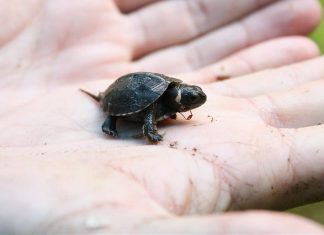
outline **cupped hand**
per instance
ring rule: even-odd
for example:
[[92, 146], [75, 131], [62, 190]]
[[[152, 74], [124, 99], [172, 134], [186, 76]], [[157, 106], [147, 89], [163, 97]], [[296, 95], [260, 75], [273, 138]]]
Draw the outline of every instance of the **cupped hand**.
[[[243, 55], [257, 69], [275, 67], [317, 55], [317, 48], [304, 38], [279, 39], [260, 43], [274, 37], [306, 32], [312, 28], [314, 14], [300, 21], [301, 14], [316, 9], [314, 1], [297, 1], [305, 6], [292, 11], [285, 24], [268, 23], [270, 19], [279, 21], [273, 14], [281, 9], [297, 9], [296, 1], [263, 1], [264, 7], [253, 5], [256, 1], [246, 1], [233, 10], [231, 1], [202, 1], [187, 5], [180, 1], [163, 1], [156, 3], [152, 1], [116, 1], [117, 5], [108, 1], [80, 1], [74, 4], [63, 1], [32, 2], [30, 10], [22, 9], [20, 30], [3, 38], [2, 77], [2, 109], [0, 143], [1, 175], [0, 214], [0, 232], [25, 233], [68, 233], [141, 232], [190, 233], [305, 232], [323, 232], [320, 227], [302, 219], [287, 215], [265, 212], [232, 212], [215, 215], [211, 213], [247, 209], [282, 209], [323, 199], [323, 124], [324, 117], [323, 108], [323, 58], [244, 76], [225, 81], [203, 85], [208, 97], [207, 103], [195, 111], [191, 121], [180, 118], [160, 124], [159, 130], [164, 136], [164, 141], [156, 145], [151, 145], [137, 135], [141, 127], [126, 124], [120, 125], [121, 138], [114, 139], [104, 135], [99, 128], [105, 117], [98, 105], [77, 90], [81, 87], [95, 92], [102, 90], [113, 81], [108, 79], [94, 80], [99, 77], [109, 77], [138, 69], [185, 73], [188, 80], [205, 81], [207, 75], [223, 63], [233, 66], [230, 72], [235, 75], [250, 72], [237, 63]], [[240, 26], [242, 18], [244, 27], [255, 22], [249, 29], [261, 27], [264, 34], [256, 32], [248, 35], [258, 37], [247, 44], [227, 38], [217, 46], [210, 42]], [[202, 57], [216, 56], [194, 67], [174, 66], [173, 58], [180, 65], [188, 48], [200, 53]], [[291, 53], [287, 56], [269, 52], [286, 45]], [[172, 18], [161, 17], [165, 22], [158, 25], [152, 11]], [[180, 34], [175, 26], [175, 14], [184, 31]], [[153, 28], [161, 30], [162, 34], [151, 34]], [[219, 15], [213, 14], [216, 9], [223, 9]], [[267, 52], [269, 60], [259, 56]], [[210, 18], [203, 19], [200, 10]], [[291, 27], [292, 22], [304, 22]], [[93, 78], [92, 82], [78, 83]], [[300, 51], [297, 45], [308, 49]], [[146, 7], [136, 10], [142, 3]], [[128, 14], [123, 16], [118, 9]], [[241, 19], [237, 26], [235, 19]], [[246, 50], [236, 53], [242, 47]], [[265, 15], [267, 20], [260, 21]]]

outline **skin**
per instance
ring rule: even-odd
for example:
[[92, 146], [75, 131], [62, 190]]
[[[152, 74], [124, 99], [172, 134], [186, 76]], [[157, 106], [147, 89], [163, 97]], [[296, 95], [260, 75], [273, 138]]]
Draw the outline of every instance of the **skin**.
[[[272, 1], [241, 1], [234, 10], [230, 1], [201, 1], [202, 5], [195, 5], [194, 1], [154, 1], [150, 0], [122, 1], [57, 1], [3, 1], [1, 3], [1, 20], [7, 23], [0, 30], [1, 55], [0, 59], [1, 111], [0, 154], [0, 233], [79, 233], [92, 234], [114, 232], [150, 233], [158, 231], [162, 233], [219, 233], [226, 234], [249, 233], [323, 233], [322, 227], [304, 219], [278, 212], [256, 211], [251, 209], [283, 209], [323, 199], [324, 127], [323, 97], [324, 57], [318, 57], [318, 48], [302, 35], [311, 31], [319, 21], [320, 11], [318, 3], [312, 0]], [[165, 139], [158, 145], [149, 145], [142, 139], [126, 138], [119, 140], [108, 138], [101, 133], [100, 126], [105, 117], [96, 104], [80, 93], [77, 88], [82, 87], [92, 91], [98, 91], [110, 84], [117, 75], [136, 70], [154, 70], [166, 73], [182, 73], [182, 80], [208, 83], [202, 86], [208, 97], [207, 103], [195, 111], [192, 120], [169, 121], [159, 128]], [[225, 67], [234, 79], [215, 82]], [[175, 25], [173, 15], [183, 19]], [[125, 132], [131, 132], [133, 127], [125, 125]], [[238, 35], [234, 40], [229, 40], [228, 34]], [[260, 3], [267, 5], [260, 9]], [[215, 8], [221, 14], [214, 14]]]

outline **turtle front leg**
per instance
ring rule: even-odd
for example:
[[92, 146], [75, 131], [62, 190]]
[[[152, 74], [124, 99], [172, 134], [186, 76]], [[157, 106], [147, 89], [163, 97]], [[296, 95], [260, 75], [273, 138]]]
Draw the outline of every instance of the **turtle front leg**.
[[108, 116], [105, 121], [102, 125], [102, 131], [105, 133], [114, 137], [118, 135], [116, 128], [116, 120], [117, 118], [113, 116]]
[[151, 105], [153, 106], [149, 107], [146, 113], [144, 120], [143, 130], [143, 134], [148, 137], [150, 141], [157, 142], [162, 140], [164, 138], [159, 134], [157, 132], [157, 128], [155, 118], [155, 105]]
[[170, 118], [176, 120], [177, 118], [177, 114], [174, 114], [170, 116]]

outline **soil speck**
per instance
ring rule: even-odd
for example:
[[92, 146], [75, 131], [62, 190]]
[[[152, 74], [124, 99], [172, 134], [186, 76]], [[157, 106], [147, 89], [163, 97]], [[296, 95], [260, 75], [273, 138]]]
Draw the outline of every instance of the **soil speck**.
[[229, 75], [224, 75], [226, 74], [222, 75], [217, 75], [215, 78], [216, 81], [222, 81], [230, 79], [232, 77]]

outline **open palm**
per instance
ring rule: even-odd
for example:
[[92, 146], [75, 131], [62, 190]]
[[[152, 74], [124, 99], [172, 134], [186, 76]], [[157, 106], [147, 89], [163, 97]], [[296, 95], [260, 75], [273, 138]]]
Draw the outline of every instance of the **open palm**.
[[[164, 122], [159, 128], [165, 140], [157, 145], [149, 145], [143, 138], [135, 138], [139, 131], [138, 127], [125, 123], [121, 127], [120, 139], [113, 139], [101, 133], [100, 126], [105, 117], [98, 106], [78, 91], [80, 86], [92, 91], [101, 91], [113, 81], [99, 78], [112, 78], [131, 71], [149, 70], [167, 73], [187, 73], [185, 78], [204, 82], [216, 79], [220, 68], [232, 67], [229, 72], [234, 75], [251, 72], [251, 67], [242, 66], [242, 57], [256, 70], [278, 66], [316, 56], [318, 52], [313, 44], [304, 38], [277, 39], [267, 42], [262, 41], [281, 36], [310, 31], [317, 20], [310, 18], [297, 26], [290, 28], [307, 11], [318, 11], [314, 1], [298, 1], [314, 8], [293, 12], [296, 17], [287, 17], [286, 24], [275, 25], [273, 15], [288, 6], [293, 7], [296, 1], [287, 1], [270, 4], [277, 1], [262, 1], [266, 8], [253, 12], [261, 6], [245, 0], [238, 9], [230, 11], [231, 1], [142, 1], [134, 1], [132, 6], [126, 1], [58, 1], [34, 2], [29, 9], [24, 8], [20, 25], [7, 29], [7, 34], [2, 34], [3, 56], [0, 60], [3, 92], [1, 99], [1, 189], [6, 193], [0, 195], [2, 231], [28, 232], [97, 231], [157, 231], [177, 231], [220, 232], [228, 231], [228, 223], [242, 231], [242, 223], [252, 224], [244, 228], [256, 228], [252, 221], [257, 218], [262, 226], [271, 218], [282, 229], [285, 225], [284, 220], [279, 221], [270, 214], [229, 214], [224, 216], [178, 217], [174, 215], [203, 214], [228, 210], [259, 208], [286, 208], [318, 199], [317, 187], [321, 182], [319, 169], [310, 164], [299, 167], [304, 156], [299, 144], [311, 129], [303, 128], [296, 135], [296, 129], [285, 128], [314, 125], [322, 121], [320, 113], [312, 120], [296, 114], [293, 122], [279, 117], [294, 114], [281, 111], [270, 101], [290, 99], [285, 89], [294, 87], [296, 83], [285, 84], [282, 75], [264, 86], [266, 78], [273, 75], [273, 71], [203, 86], [209, 101], [195, 112], [192, 121], [182, 119]], [[293, 78], [317, 94], [316, 85], [307, 83], [311, 80], [322, 83], [319, 71], [315, 77], [305, 73], [304, 80]], [[258, 56], [284, 46], [290, 55], [272, 54], [265, 61]], [[296, 221], [306, 229], [311, 229], [301, 220], [287, 217], [287, 221]], [[277, 76], [296, 67], [277, 69]], [[321, 59], [310, 62], [316, 71]], [[295, 88], [296, 95], [302, 95], [305, 88]], [[135, 10], [142, 4], [152, 3], [140, 10]], [[313, 177], [305, 174], [307, 170], [313, 172]], [[215, 16], [213, 9], [219, 11], [221, 15]], [[229, 40], [228, 36], [234, 34], [237, 38]], [[300, 45], [307, 49], [299, 52]], [[310, 191], [301, 189], [300, 183]], [[258, 34], [261, 29], [268, 33]], [[245, 29], [241, 36], [242, 24]], [[120, 9], [128, 14], [120, 14]]]

